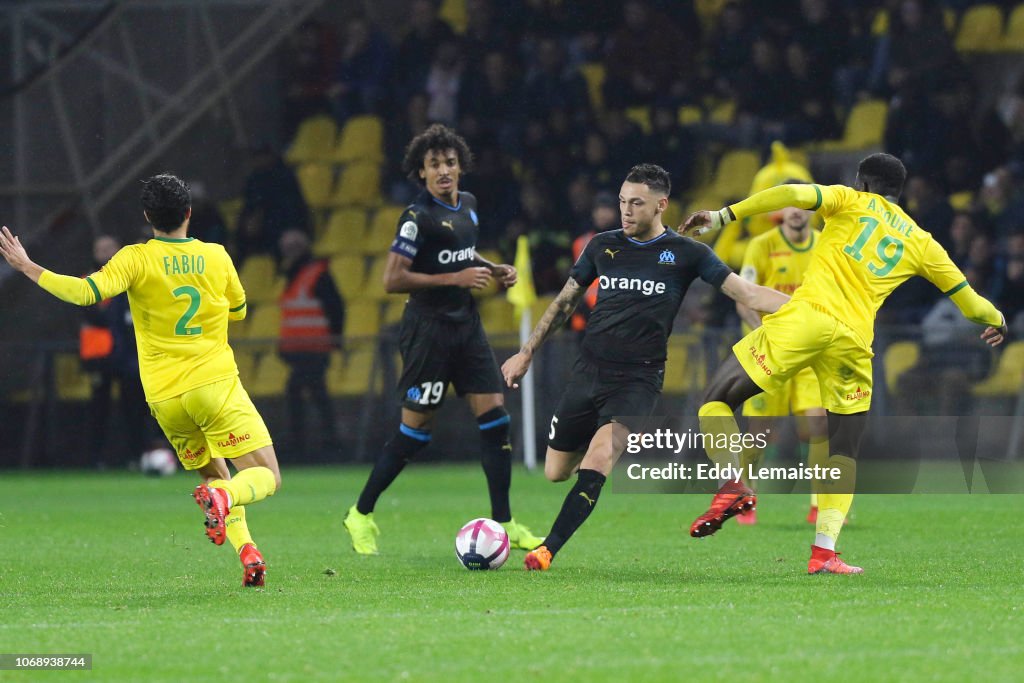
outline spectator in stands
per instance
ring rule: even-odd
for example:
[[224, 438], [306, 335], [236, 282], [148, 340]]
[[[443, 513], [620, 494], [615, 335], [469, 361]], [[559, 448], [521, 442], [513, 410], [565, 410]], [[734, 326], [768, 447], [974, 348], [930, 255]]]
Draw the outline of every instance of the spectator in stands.
[[454, 39], [439, 44], [421, 89], [428, 95], [427, 116], [431, 122], [437, 122], [452, 126], [457, 123], [459, 95], [463, 82], [464, 61], [458, 44]]
[[731, 99], [736, 98], [740, 85], [735, 79], [749, 63], [751, 46], [754, 36], [749, 24], [744, 5], [733, 0], [726, 3], [721, 11], [710, 47], [710, 52], [706, 70], [703, 74], [705, 81], [709, 82], [713, 91], [720, 96]]
[[284, 80], [286, 84], [284, 103], [285, 135], [290, 139], [302, 120], [315, 114], [328, 112], [330, 108], [327, 96], [335, 60], [335, 38], [329, 28], [316, 21], [307, 21], [289, 36], [285, 57]]
[[[407, 142], [427, 128], [431, 122], [426, 114], [429, 101], [425, 93], [417, 92], [408, 98], [400, 115], [393, 116], [388, 119], [385, 135], [385, 150], [389, 160], [401, 159], [404, 155], [404, 149]], [[387, 184], [389, 197], [393, 203], [401, 205], [410, 204], [419, 190], [401, 171], [400, 164], [390, 163], [387, 166]]]
[[1019, 335], [1024, 334], [1024, 232], [1015, 232], [1007, 238], [1006, 251], [1006, 269], [1000, 297], [1000, 309], [1004, 314], [1011, 329]]
[[786, 48], [785, 56], [787, 69], [792, 88], [791, 103], [792, 109], [786, 120], [783, 140], [789, 144], [799, 144], [815, 140], [833, 139], [840, 137], [840, 130], [834, 109], [830, 73], [813, 66], [812, 56], [802, 42], [795, 41], [790, 43]]
[[927, 231], [948, 250], [951, 245], [950, 229], [953, 218], [953, 211], [947, 199], [941, 192], [935, 179], [926, 175], [920, 175], [909, 178], [905, 187], [905, 208], [920, 227]]
[[397, 86], [394, 95], [399, 106], [413, 93], [420, 89], [420, 85], [425, 81], [429, 67], [433, 63], [436, 51], [440, 45], [455, 40], [455, 35], [451, 27], [438, 16], [438, 3], [433, 0], [413, 0], [409, 4], [409, 27], [397, 48], [394, 73]]
[[306, 409], [305, 394], [315, 406], [320, 418], [321, 442], [324, 449], [336, 448], [339, 442], [330, 398], [327, 392], [326, 375], [331, 351], [342, 346], [345, 317], [344, 302], [330, 273], [327, 259], [314, 259], [310, 250], [310, 241], [306, 234], [297, 230], [287, 230], [280, 239], [281, 268], [287, 280], [286, 288], [280, 299], [281, 321], [279, 348], [281, 358], [291, 369], [286, 388], [290, 421], [291, 445], [298, 452], [306, 451], [308, 443], [305, 421]]
[[[591, 222], [589, 228], [573, 240], [572, 247], [573, 261], [578, 260], [583, 251], [594, 235], [621, 227], [618, 198], [610, 192], [605, 191], [597, 194], [594, 199], [591, 212]], [[583, 300], [574, 313], [571, 319], [571, 328], [576, 332], [583, 332], [590, 313], [596, 304], [597, 298], [598, 282], [594, 281], [590, 286], [584, 296]]]
[[966, 268], [972, 240], [979, 231], [975, 215], [967, 211], [958, 211], [953, 216], [950, 226], [950, 241], [947, 248], [949, 255], [955, 264], [962, 269]]
[[595, 186], [599, 189], [611, 190], [618, 176], [614, 174], [613, 169], [608, 157], [608, 148], [606, 139], [600, 132], [592, 131], [585, 136], [583, 148], [583, 158], [577, 169], [577, 173], [584, 173], [591, 178]]
[[[192, 211], [189, 226], [189, 236], [207, 242], [213, 242], [228, 246], [228, 229], [225, 221], [216, 205], [210, 200], [204, 182], [200, 180], [191, 180], [187, 183], [191, 191]], [[148, 238], [153, 234], [150, 228]]]
[[973, 275], [977, 290], [985, 292], [985, 296], [993, 300], [997, 300], [1001, 297], [1000, 287], [1003, 281], [1004, 269], [1003, 259], [997, 255], [993, 241], [990, 235], [984, 232], [979, 232], [971, 240], [965, 272], [969, 270]]
[[794, 84], [782, 61], [778, 47], [772, 40], [762, 37], [755, 40], [752, 47], [752, 61], [738, 81], [740, 85], [737, 97], [737, 125], [740, 135], [739, 142], [743, 147], [766, 146], [773, 140], [785, 138], [786, 118], [793, 114], [791, 95], [794, 89]]
[[662, 13], [655, 11], [647, 0], [627, 0], [623, 5], [623, 20], [620, 28], [613, 33], [605, 62], [607, 75], [604, 87], [604, 101], [610, 109], [652, 104], [659, 96], [681, 94], [687, 87], [681, 84], [692, 72], [692, 59], [699, 42], [696, 38], [684, 36], [674, 22]]
[[239, 219], [237, 253], [240, 262], [253, 253], [271, 254], [279, 259], [278, 246], [281, 235], [290, 228], [311, 234], [310, 214], [294, 172], [273, 149], [264, 144], [253, 149], [251, 160], [251, 170], [244, 183], [243, 196], [243, 206]]
[[[466, 62], [471, 65], [482, 63], [489, 54], [496, 52], [510, 54], [514, 51], [515, 45], [512, 34], [506, 21], [497, 19], [494, 0], [466, 0], [466, 29], [462, 37]], [[507, 11], [502, 3], [501, 12]]]
[[392, 59], [391, 48], [382, 34], [365, 15], [355, 15], [348, 20], [345, 30], [345, 38], [333, 80], [328, 91], [336, 119], [341, 122], [354, 115], [379, 113], [383, 107]]
[[664, 168], [670, 173], [673, 187], [689, 187], [691, 183], [691, 172], [696, 149], [696, 143], [690, 131], [679, 125], [677, 108], [663, 101], [652, 108], [651, 117], [652, 130], [650, 134], [644, 137], [641, 147], [643, 151], [641, 157]]
[[548, 188], [534, 180], [523, 184], [520, 194], [520, 207], [517, 215], [510, 224], [507, 234], [510, 243], [514, 243], [516, 238], [522, 234], [528, 235], [530, 239], [534, 284], [539, 295], [558, 292], [565, 283], [565, 274], [571, 265], [571, 232], [552, 218], [551, 202], [546, 201]]
[[[484, 55], [481, 62], [469, 62], [471, 69], [467, 72], [465, 85], [460, 90], [459, 111], [463, 129], [472, 128], [474, 124], [483, 132], [493, 135], [504, 150], [514, 149], [518, 130], [522, 127], [523, 106], [522, 89], [519, 78], [510, 65], [508, 56], [501, 51], [491, 50]], [[412, 136], [405, 136], [403, 140], [410, 140]]]
[[[146, 450], [152, 429], [146, 424], [148, 411], [140, 378], [134, 330], [127, 294], [124, 293], [85, 309], [79, 336], [79, 346], [82, 368], [89, 377], [91, 387], [90, 410], [92, 433], [91, 446], [97, 465], [101, 468], [114, 464], [125, 465], [124, 454], [107, 439], [114, 386], [118, 386], [120, 410], [124, 423], [124, 430], [118, 432], [126, 436], [128, 453], [131, 463]], [[93, 256], [96, 267], [100, 268], [108, 262], [121, 247], [119, 240], [107, 235], [100, 235], [93, 242]]]
[[[573, 237], [593, 231], [592, 216], [596, 192], [590, 178], [585, 174], [575, 174], [570, 180], [566, 189], [567, 218], [564, 223], [569, 226]], [[575, 253], [574, 260], [578, 257]]]
[[546, 119], [552, 109], [557, 108], [570, 112], [573, 119], [577, 124], [587, 122], [589, 118], [589, 101], [586, 83], [575, 68], [566, 67], [565, 53], [561, 40], [553, 36], [546, 36], [539, 41], [535, 63], [526, 75], [523, 96], [523, 104], [526, 116], [538, 119]]

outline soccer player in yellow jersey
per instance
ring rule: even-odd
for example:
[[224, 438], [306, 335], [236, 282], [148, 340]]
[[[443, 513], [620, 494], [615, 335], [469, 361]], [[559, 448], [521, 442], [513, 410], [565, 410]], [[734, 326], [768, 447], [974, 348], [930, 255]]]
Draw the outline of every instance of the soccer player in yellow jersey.
[[[780, 225], [750, 240], [745, 251], [740, 276], [749, 281], [792, 295], [800, 285], [812, 257], [812, 251], [820, 238], [820, 232], [810, 227], [814, 212], [796, 207], [785, 207]], [[751, 433], [763, 433], [770, 428], [772, 418], [792, 414], [797, 416], [797, 431], [804, 450], [827, 448], [827, 428], [819, 384], [812, 368], [806, 366], [776, 394], [761, 393], [744, 402], [743, 413], [749, 418], [747, 430]], [[762, 315], [737, 302], [737, 312], [748, 329], [755, 329], [761, 326]], [[743, 465], [756, 464], [764, 454], [759, 448], [744, 454]], [[737, 515], [737, 522], [741, 524], [756, 524], [756, 509]], [[812, 493], [810, 521], [816, 521], [817, 507], [816, 494]]]
[[[707, 443], [719, 442], [718, 434], [729, 436], [738, 432], [733, 412], [743, 401], [762, 391], [778, 391], [804, 367], [813, 367], [821, 384], [829, 426], [829, 458], [821, 466], [839, 471], [839, 477], [818, 479], [819, 510], [808, 573], [860, 574], [863, 570], [839, 560], [834, 547], [853, 498], [857, 456], [872, 395], [871, 347], [875, 314], [886, 297], [900, 284], [915, 274], [926, 278], [948, 296], [967, 319], [985, 327], [980, 337], [992, 347], [1001, 344], [1007, 332], [1004, 316], [987, 300], [976, 293], [939, 243], [917, 225], [897, 204], [907, 175], [901, 160], [882, 152], [865, 157], [859, 165], [856, 186], [784, 185], [764, 190], [736, 204], [714, 211], [701, 211], [689, 216], [680, 231], [714, 229], [748, 216], [792, 206], [821, 211], [825, 226], [804, 280], [789, 302], [763, 320], [763, 324], [740, 340], [709, 382], [699, 414], [702, 432], [714, 435]], [[754, 493], [740, 482], [726, 482], [714, 498], [711, 508], [691, 525], [691, 536], [711, 535], [742, 506], [747, 507]], [[716, 464], [737, 466], [729, 449], [710, 446], [707, 453]]]
[[[176, 176], [161, 174], [144, 181], [141, 199], [146, 220], [152, 225], [154, 237], [146, 243], [123, 247], [102, 269], [83, 279], [53, 273], [32, 262], [19, 241], [5, 225], [0, 232], [0, 251], [11, 266], [60, 299], [84, 307], [127, 291], [137, 338], [141, 379], [150, 408], [186, 470], [196, 470], [203, 481], [192, 494], [205, 515], [206, 534], [216, 546], [230, 539], [244, 566], [243, 586], [264, 586], [265, 562], [250, 536], [245, 519], [245, 507], [275, 493], [280, 486], [280, 472], [269, 432], [241, 384], [233, 354], [227, 342], [228, 321], [245, 318], [246, 299], [234, 265], [222, 246], [186, 237], [192, 208], [188, 186]], [[231, 459], [238, 473], [231, 478], [224, 459]]]

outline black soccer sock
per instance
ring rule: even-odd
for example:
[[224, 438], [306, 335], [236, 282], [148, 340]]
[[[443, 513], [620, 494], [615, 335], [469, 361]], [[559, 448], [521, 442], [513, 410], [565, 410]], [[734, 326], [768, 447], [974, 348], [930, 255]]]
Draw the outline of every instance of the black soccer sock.
[[480, 428], [481, 444], [481, 463], [486, 476], [492, 509], [492, 519], [500, 523], [511, 521], [509, 494], [511, 478], [511, 446], [509, 438], [510, 424], [510, 417], [503, 407], [497, 407], [481, 415], [477, 419]]
[[544, 545], [554, 556], [584, 522], [591, 513], [596, 504], [602, 488], [606, 481], [606, 476], [595, 470], [587, 469], [580, 469], [576, 483], [567, 496], [550, 532], [545, 539]]
[[412, 457], [428, 445], [431, 438], [430, 432], [411, 428], [401, 423], [398, 433], [385, 444], [382, 456], [377, 461], [359, 497], [356, 507], [361, 514], [368, 514], [372, 512], [379, 497], [397, 477]]

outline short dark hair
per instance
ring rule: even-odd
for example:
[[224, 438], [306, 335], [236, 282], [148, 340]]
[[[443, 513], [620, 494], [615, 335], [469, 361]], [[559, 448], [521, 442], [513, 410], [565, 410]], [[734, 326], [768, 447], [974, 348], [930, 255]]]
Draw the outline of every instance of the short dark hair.
[[643, 163], [633, 166], [625, 178], [626, 182], [638, 183], [647, 185], [652, 191], [669, 195], [671, 191], [671, 187], [670, 174], [663, 168], [654, 164]]
[[162, 173], [144, 180], [141, 196], [141, 202], [150, 224], [159, 231], [170, 232], [182, 225], [191, 206], [190, 188], [185, 181], [169, 173]]
[[421, 181], [418, 174], [419, 170], [423, 168], [424, 159], [429, 151], [442, 152], [452, 148], [456, 153], [462, 173], [471, 170], [473, 160], [473, 156], [466, 141], [452, 129], [442, 124], [433, 124], [423, 132], [412, 139], [406, 148], [402, 166], [403, 172], [412, 180]]
[[886, 153], [875, 153], [863, 159], [860, 163], [858, 169], [858, 177], [867, 187], [869, 191], [885, 196], [899, 197], [902, 192], [907, 175], [907, 171], [901, 160], [894, 156]]

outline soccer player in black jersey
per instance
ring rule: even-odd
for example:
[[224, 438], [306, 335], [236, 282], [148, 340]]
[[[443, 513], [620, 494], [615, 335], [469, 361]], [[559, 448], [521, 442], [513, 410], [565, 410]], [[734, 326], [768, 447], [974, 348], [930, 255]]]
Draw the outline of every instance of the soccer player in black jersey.
[[433, 417], [443, 400], [450, 382], [459, 396], [465, 396], [478, 422], [481, 438], [481, 458], [491, 502], [491, 517], [505, 527], [512, 547], [531, 550], [543, 541], [512, 519], [509, 500], [511, 472], [510, 418], [504, 407], [503, 388], [496, 360], [487, 340], [470, 289], [485, 287], [494, 276], [504, 287], [514, 285], [518, 276], [513, 266], [483, 260], [474, 250], [480, 229], [475, 196], [458, 190], [460, 175], [470, 167], [472, 155], [465, 141], [449, 128], [436, 123], [414, 138], [406, 149], [402, 170], [425, 185], [425, 189], [401, 216], [386, 265], [385, 284], [387, 292], [410, 294], [401, 322], [399, 345], [404, 366], [398, 387], [402, 407], [401, 422], [376, 463], [356, 504], [350, 508], [343, 524], [351, 536], [354, 550], [361, 554], [376, 554], [378, 529], [372, 515], [377, 500], [408, 462], [430, 442]]
[[526, 569], [547, 570], [554, 556], [591, 513], [609, 473], [624, 450], [629, 433], [637, 427], [620, 421], [650, 415], [662, 390], [668, 335], [688, 287], [697, 276], [753, 310], [773, 313], [789, 298], [784, 294], [749, 282], [736, 275], [705, 245], [668, 230], [661, 222], [670, 190], [670, 175], [658, 165], [640, 164], [629, 170], [619, 196], [622, 229], [600, 233], [592, 239], [572, 269], [563, 290], [550, 305], [522, 349], [501, 367], [506, 383], [515, 389], [540, 345], [569, 318], [591, 282], [598, 280], [598, 299], [589, 319], [579, 357], [551, 422], [544, 474], [552, 481], [565, 481], [578, 469], [578, 480], [569, 493], [543, 545], [526, 555]]

